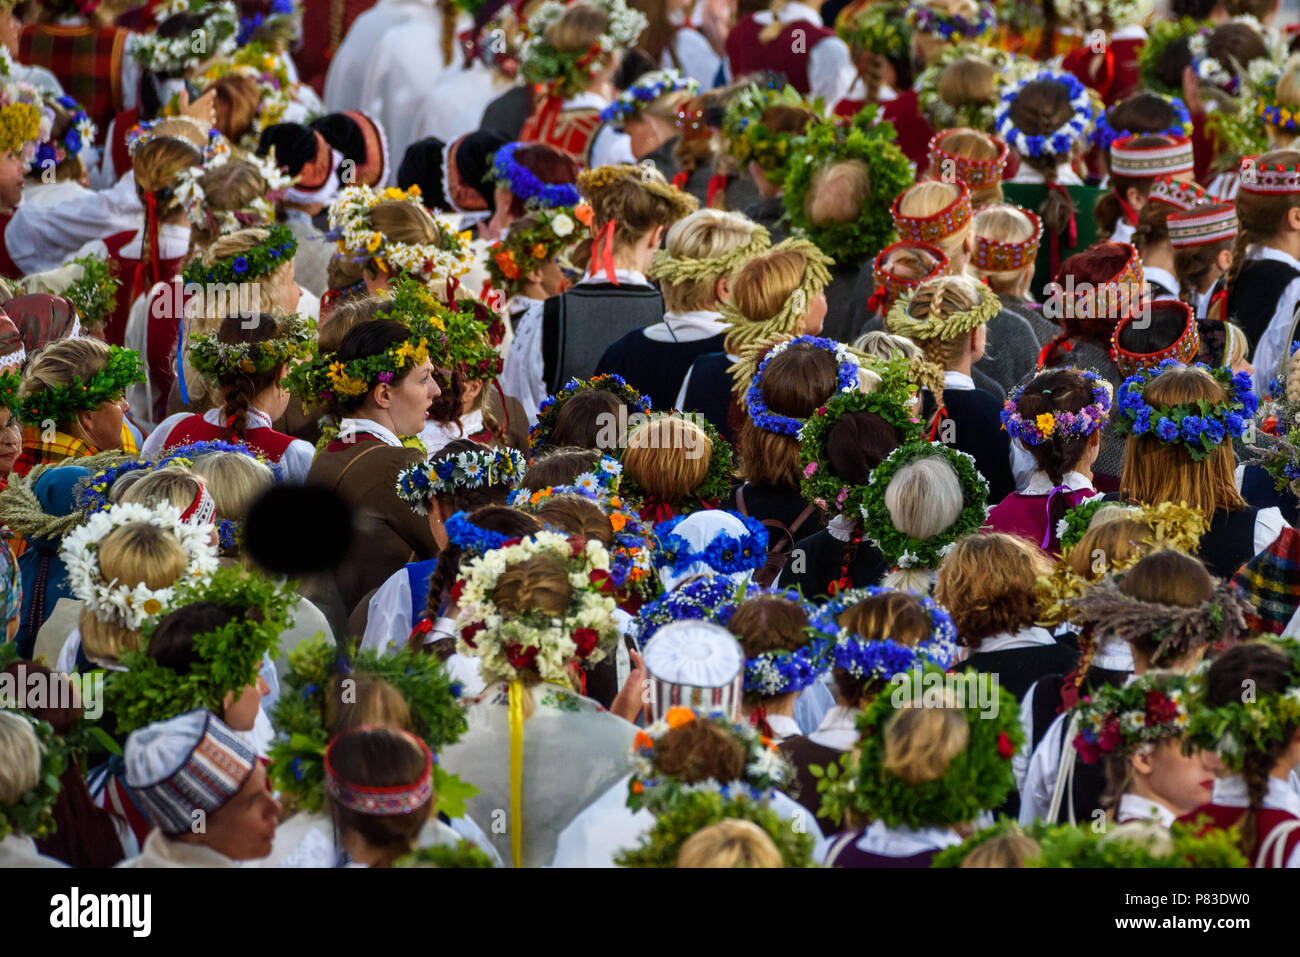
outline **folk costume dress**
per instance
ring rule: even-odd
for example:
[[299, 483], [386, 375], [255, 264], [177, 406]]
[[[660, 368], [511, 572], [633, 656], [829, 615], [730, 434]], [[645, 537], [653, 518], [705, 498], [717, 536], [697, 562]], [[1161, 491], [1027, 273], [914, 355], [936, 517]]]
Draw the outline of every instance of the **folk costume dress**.
[[632, 151], [630, 137], [601, 120], [600, 113], [611, 104], [597, 92], [585, 91], [563, 99], [554, 96], [537, 99], [533, 111], [519, 133], [519, 140], [526, 143], [539, 142], [564, 152], [585, 168], [592, 169], [602, 165], [635, 164], [637, 160]]
[[1280, 365], [1289, 355], [1289, 345], [1295, 335], [1295, 319], [1300, 306], [1300, 260], [1281, 250], [1269, 246], [1253, 245], [1247, 249], [1246, 258], [1236, 280], [1228, 290], [1226, 307], [1228, 320], [1239, 326], [1245, 333], [1251, 350], [1255, 387], [1260, 394], [1266, 394], [1269, 380], [1278, 375]]
[[[520, 867], [540, 867], [553, 863], [559, 835], [581, 811], [632, 772], [631, 755], [636, 726], [611, 714], [595, 702], [560, 685], [540, 683], [525, 687], [533, 702], [532, 714], [522, 722], [522, 764], [519, 795], [522, 825]], [[468, 814], [487, 832], [503, 861], [512, 862], [511, 834], [497, 825], [503, 808], [509, 818], [511, 803], [509, 682], [496, 681], [467, 703], [468, 730], [457, 743], [445, 748], [438, 757], [444, 768], [479, 787], [479, 794], [468, 801]]]
[[1031, 625], [1013, 633], [1001, 633], [984, 638], [976, 649], [961, 664], [963, 668], [998, 676], [1000, 685], [1006, 688], [1019, 700], [1043, 675], [1063, 673], [1071, 669], [1079, 657], [1077, 649], [1056, 640], [1050, 632], [1041, 627]]
[[[1252, 866], [1257, 867], [1271, 867], [1300, 868], [1300, 796], [1292, 786], [1291, 780], [1269, 777], [1266, 791], [1256, 817], [1256, 848]], [[1208, 817], [1213, 827], [1224, 829], [1230, 828], [1244, 816], [1249, 805], [1248, 792], [1244, 776], [1234, 775], [1217, 779], [1214, 783], [1210, 801], [1178, 819], [1185, 823], [1194, 823], [1202, 816]]]
[[1073, 470], [1063, 475], [1061, 485], [1055, 486], [1044, 471], [1035, 470], [1022, 490], [1013, 492], [990, 510], [987, 527], [995, 531], [1019, 536], [1032, 542], [1054, 557], [1059, 554], [1059, 539], [1050, 519], [1050, 511], [1054, 499], [1059, 496], [1066, 504], [1066, 510], [1097, 494], [1089, 478]]
[[614, 373], [624, 378], [633, 389], [650, 398], [654, 409], [669, 409], [677, 407], [676, 402], [687, 373], [699, 356], [722, 351], [728, 325], [721, 317], [721, 313], [711, 310], [694, 310], [682, 312], [665, 312], [662, 321], [628, 333], [607, 348], [596, 366], [596, 374]]
[[536, 425], [541, 403], [548, 394], [545, 383], [545, 372], [541, 341], [543, 308], [545, 301], [517, 294], [509, 300], [507, 309], [515, 334], [505, 355], [502, 372], [497, 380], [505, 394], [519, 402], [527, 419], [529, 427]]
[[438, 550], [425, 518], [414, 513], [396, 494], [398, 472], [424, 458], [420, 451], [403, 446], [399, 438], [381, 424], [365, 419], [344, 418], [340, 423], [340, 434], [350, 436], [350, 442], [338, 437], [314, 458], [307, 477], [308, 484], [320, 485], [336, 491], [357, 510], [363, 522], [356, 546], [346, 562], [334, 574], [340, 595], [348, 611], [398, 569], [410, 561], [432, 558]]
[[798, 540], [791, 555], [801, 554], [800, 561], [788, 561], [779, 578], [782, 587], [797, 587], [806, 598], [820, 602], [827, 596], [831, 585], [846, 576], [853, 588], [877, 585], [889, 568], [881, 552], [862, 536], [861, 531], [849, 516], [838, 515], [831, 518], [827, 527]]
[[141, 455], [153, 459], [168, 449], [197, 442], [224, 441], [240, 441], [271, 462], [281, 464], [287, 481], [305, 483], [315, 451], [307, 442], [277, 431], [272, 426], [272, 420], [262, 411], [250, 406], [247, 411], [247, 428], [243, 439], [234, 439], [226, 426], [222, 409], [211, 409], [201, 415], [183, 412], [172, 415], [159, 424], [141, 446]]
[[[809, 769], [813, 766], [826, 767], [837, 761], [857, 743], [859, 734], [855, 725], [861, 710], [836, 704], [828, 710], [816, 730], [806, 735], [794, 735], [785, 738], [779, 745], [781, 751], [794, 768], [796, 776], [793, 785], [787, 788], [803, 807], [814, 815], [819, 815], [821, 796], [817, 789], [818, 780]], [[817, 823], [824, 834], [835, 834], [839, 828], [835, 821], [817, 816]]]

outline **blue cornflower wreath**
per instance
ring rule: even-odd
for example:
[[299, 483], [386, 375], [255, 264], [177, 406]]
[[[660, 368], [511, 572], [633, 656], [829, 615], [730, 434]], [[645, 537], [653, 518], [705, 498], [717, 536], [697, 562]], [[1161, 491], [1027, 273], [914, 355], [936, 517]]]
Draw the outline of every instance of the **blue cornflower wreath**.
[[957, 36], [970, 40], [980, 39], [996, 30], [998, 21], [994, 6], [989, 3], [978, 4], [975, 18], [969, 19], [961, 15], [945, 13], [923, 3], [913, 3], [906, 10], [905, 21], [915, 32], [936, 34], [946, 40]]
[[794, 345], [807, 344], [826, 350], [834, 356], [838, 368], [836, 394], [858, 390], [861, 361], [846, 344], [825, 338], [805, 335], [780, 343], [767, 353], [755, 372], [745, 396], [745, 402], [749, 416], [755, 426], [765, 431], [780, 435], [799, 436], [805, 420], [772, 412], [767, 407], [762, 397], [761, 382], [766, 369], [772, 359]]
[[738, 584], [730, 578], [719, 576], [707, 576], [690, 582], [643, 606], [637, 619], [639, 630], [637, 641], [643, 648], [663, 625], [682, 620], [705, 620], [725, 627], [738, 604], [752, 595], [760, 593], [759, 587], [750, 583]]
[[514, 152], [524, 143], [512, 142], [498, 149], [494, 155], [488, 177], [495, 185], [510, 192], [513, 196], [524, 202], [528, 209], [544, 208], [575, 207], [582, 201], [575, 185], [565, 183], [551, 184], [543, 182], [531, 171], [514, 160]]
[[[1086, 135], [1094, 119], [1094, 110], [1087, 88], [1070, 73], [1050, 70], [1042, 70], [1019, 81], [1002, 95], [995, 119], [997, 135], [1022, 156], [1036, 158], [1047, 156], [1064, 157]], [[1011, 117], [1011, 108], [1022, 89], [1031, 82], [1050, 81], [1065, 86], [1069, 92], [1071, 115], [1067, 121], [1050, 134], [1029, 136], [1017, 128]]]
[[602, 122], [618, 126], [627, 122], [660, 97], [681, 91], [686, 91], [693, 95], [698, 92], [699, 85], [693, 78], [681, 76], [676, 69], [651, 72], [641, 77], [625, 90], [608, 106], [600, 112]]
[[[1193, 125], [1188, 107], [1180, 98], [1163, 94], [1157, 94], [1170, 103], [1177, 116], [1177, 121], [1165, 130], [1157, 131], [1153, 134], [1174, 137], [1189, 137], [1193, 130]], [[1096, 117], [1094, 130], [1091, 137], [1092, 143], [1107, 153], [1111, 145], [1116, 140], [1134, 133], [1130, 130], [1117, 130], [1109, 123], [1109, 114], [1113, 107]]]
[[795, 603], [804, 609], [809, 623], [805, 630], [810, 639], [798, 649], [778, 649], [757, 654], [745, 660], [743, 690], [768, 697], [800, 691], [809, 686], [831, 668], [831, 655], [836, 639], [836, 625], [820, 608], [806, 601], [796, 588], [752, 594], [748, 598], [776, 598]]
[[[832, 663], [848, 672], [854, 677], [884, 680], [922, 666], [926, 660], [942, 668], [948, 668], [957, 654], [957, 630], [947, 611], [929, 596], [916, 596], [929, 617], [931, 628], [931, 635], [914, 646], [903, 645], [888, 638], [867, 640], [843, 627], [837, 629], [835, 642], [831, 655]], [[837, 622], [841, 613], [859, 602], [877, 596], [897, 593], [894, 589], [873, 586], [842, 591], [821, 607], [820, 614], [828, 622]]]
[[757, 570], [765, 563], [768, 540], [767, 529], [762, 523], [748, 516], [727, 512], [745, 525], [747, 532], [738, 539], [724, 532], [717, 534], [701, 552], [694, 551], [687, 541], [674, 533], [676, 527], [691, 516], [682, 515], [656, 525], [653, 531], [659, 543], [654, 563], [660, 568], [669, 567], [674, 575], [681, 574], [694, 563], [705, 563], [717, 573], [727, 575]]
[[450, 543], [454, 545], [470, 556], [480, 556], [504, 546], [507, 542], [518, 541], [518, 536], [511, 536], [485, 529], [472, 523], [467, 512], [459, 510], [443, 523]]
[[1149, 405], [1142, 396], [1150, 381], [1172, 368], [1184, 368], [1183, 364], [1169, 358], [1154, 369], [1139, 371], [1125, 380], [1118, 391], [1115, 430], [1117, 435], [1149, 436], [1166, 445], [1183, 444], [1193, 461], [1203, 460], [1228, 438], [1240, 437], [1257, 411], [1259, 401], [1253, 390], [1250, 375], [1245, 372], [1233, 373], [1228, 367], [1212, 369], [1200, 362], [1194, 366], [1208, 371], [1230, 396], [1226, 401], [1215, 403], [1204, 401], [1157, 407]]

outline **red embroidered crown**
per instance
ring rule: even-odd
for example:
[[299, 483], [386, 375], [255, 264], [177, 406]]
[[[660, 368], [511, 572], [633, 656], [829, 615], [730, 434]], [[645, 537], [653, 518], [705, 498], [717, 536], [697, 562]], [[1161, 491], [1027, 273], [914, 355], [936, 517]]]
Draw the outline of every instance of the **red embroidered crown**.
[[[1184, 365], [1195, 360], [1199, 349], [1199, 338], [1195, 318], [1189, 305], [1179, 300], [1163, 299], [1148, 303], [1145, 309], [1134, 310], [1117, 324], [1111, 338], [1111, 358], [1126, 379], [1140, 370], [1155, 368], [1167, 359], [1172, 358]], [[1172, 322], [1182, 318], [1183, 328], [1176, 340], [1169, 345], [1153, 353], [1137, 353], [1129, 351], [1120, 345], [1120, 338], [1125, 329], [1139, 320], [1147, 324], [1167, 318]]]
[[977, 232], [975, 239], [975, 249], [972, 259], [972, 264], [975, 268], [988, 272], [998, 272], [1014, 270], [1026, 267], [1035, 261], [1043, 230], [1041, 218], [1032, 211], [1017, 206], [1012, 208], [1017, 209], [1029, 219], [1033, 227], [1033, 234], [1027, 239], [1020, 241], [1003, 241], [981, 236]]
[[1121, 243], [1128, 251], [1128, 260], [1115, 276], [1103, 282], [1075, 281], [1072, 275], [1066, 276], [1063, 284], [1059, 279], [1049, 285], [1050, 301], [1044, 304], [1044, 313], [1050, 320], [1076, 319], [1117, 321], [1141, 308], [1145, 280], [1139, 255], [1131, 244]]
[[1240, 169], [1240, 191], [1257, 194], [1287, 194], [1300, 193], [1300, 165], [1288, 165], [1280, 163], [1260, 163], [1258, 156], [1242, 157]]
[[[432, 774], [433, 756], [424, 742], [410, 732], [395, 730], [420, 748], [425, 754], [425, 767], [419, 778], [411, 784], [388, 787], [363, 786], [344, 780], [334, 769], [331, 760], [331, 753], [338, 737], [331, 741], [324, 757], [327, 791], [335, 802], [342, 807], [362, 814], [374, 816], [389, 816], [411, 813], [426, 804], [433, 796]], [[365, 726], [344, 734], [372, 730], [380, 726]]]
[[1114, 141], [1110, 148], [1110, 171], [1112, 175], [1136, 178], [1148, 178], [1165, 174], [1173, 175], [1192, 171], [1194, 167], [1193, 150], [1191, 140], [1185, 137], [1170, 137], [1174, 142], [1164, 145], [1139, 147], [1131, 144], [1141, 135], [1129, 135]]
[[[922, 283], [947, 274], [950, 267], [950, 260], [942, 250], [926, 242], [900, 241], [887, 246], [874, 258], [873, 265], [874, 291], [868, 302], [869, 308], [878, 315], [884, 316], [899, 298]], [[925, 275], [908, 278], [897, 275], [889, 269], [888, 263], [892, 254], [907, 248], [919, 250], [932, 258], [934, 265]]]
[[1170, 174], [1163, 174], [1155, 179], [1148, 193], [1148, 202], [1161, 202], [1180, 210], [1188, 210], [1200, 203], [1213, 200], [1205, 189], [1193, 182], [1176, 180]]
[[906, 216], [900, 213], [900, 206], [909, 191], [905, 190], [896, 197], [891, 207], [891, 216], [901, 239], [915, 242], [932, 243], [950, 236], [965, 226], [973, 216], [969, 190], [963, 182], [956, 182], [960, 194], [948, 206], [929, 216]]
[[1171, 244], [1176, 248], [1184, 248], [1235, 239], [1238, 232], [1238, 222], [1234, 205], [1230, 203], [1216, 203], [1197, 207], [1187, 211], [1170, 214], [1167, 218], [1167, 226]]
[[995, 137], [989, 137], [999, 152], [994, 160], [981, 160], [962, 158], [942, 148], [941, 141], [956, 130], [941, 130], [931, 138], [928, 149], [929, 158], [932, 175], [944, 182], [956, 181], [964, 184], [972, 191], [994, 187], [1000, 183], [1009, 154], [1008, 145]]

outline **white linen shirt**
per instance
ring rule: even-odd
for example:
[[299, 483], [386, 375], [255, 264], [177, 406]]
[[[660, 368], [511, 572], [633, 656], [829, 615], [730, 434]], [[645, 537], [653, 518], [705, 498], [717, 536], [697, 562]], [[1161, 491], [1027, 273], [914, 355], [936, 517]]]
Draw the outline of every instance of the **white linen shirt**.
[[[820, 39], [808, 51], [808, 76], [811, 98], [821, 97], [828, 110], [846, 96], [858, 76], [848, 46], [837, 35]], [[824, 26], [820, 12], [795, 0], [781, 7], [776, 15], [781, 23], [804, 21], [819, 27]], [[755, 14], [755, 22], [763, 27], [773, 23], [772, 11], [764, 10]]]
[[[1290, 355], [1289, 346], [1297, 308], [1300, 304], [1300, 275], [1287, 285], [1278, 299], [1271, 319], [1255, 348], [1252, 364], [1255, 368], [1254, 379], [1256, 392], [1261, 395], [1266, 394], [1268, 381], [1277, 375], [1280, 362]], [[1268, 246], [1252, 245], [1247, 250], [1246, 261], [1269, 260], [1285, 263], [1300, 271], [1300, 261], [1286, 253]]]

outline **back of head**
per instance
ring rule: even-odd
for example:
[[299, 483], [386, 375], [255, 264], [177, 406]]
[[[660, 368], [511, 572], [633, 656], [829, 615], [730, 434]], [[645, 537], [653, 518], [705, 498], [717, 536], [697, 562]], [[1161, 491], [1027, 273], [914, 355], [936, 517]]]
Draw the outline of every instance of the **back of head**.
[[1040, 857], [1041, 849], [1037, 842], [1024, 833], [1009, 833], [986, 840], [964, 858], [960, 867], [965, 868], [1023, 868], [1027, 861]]
[[199, 602], [180, 607], [161, 618], [150, 637], [146, 653], [158, 664], [180, 675], [188, 674], [201, 657], [195, 647], [194, 640], [197, 636], [214, 632], [223, 628], [237, 617], [236, 611], [212, 602]]
[[[930, 616], [916, 595], [900, 591], [887, 591], [861, 600], [840, 612], [836, 623], [864, 642], [890, 640], [900, 645], [914, 647], [931, 636], [932, 626]], [[846, 669], [837, 666], [831, 671], [839, 698], [851, 706], [858, 706], [864, 699], [885, 683], [867, 674], [862, 677], [856, 677]]]
[[18, 395], [20, 399], [36, 396], [47, 390], [71, 385], [75, 378], [85, 382], [106, 368], [110, 354], [108, 345], [100, 339], [86, 337], [71, 339], [60, 339], [49, 343], [30, 356], [24, 369]]
[[[771, 412], [805, 420], [837, 390], [837, 367], [832, 354], [816, 346], [800, 343], [789, 347], [769, 361], [760, 381], [760, 390], [763, 401]], [[801, 476], [798, 439], [791, 435], [779, 434], [760, 428], [748, 417], [743, 425], [740, 439], [741, 475], [747, 482], [764, 487], [798, 489]]]
[[804, 211], [813, 225], [819, 226], [829, 223], [851, 223], [859, 217], [863, 205], [871, 194], [871, 185], [869, 169], [866, 163], [860, 160], [844, 160], [831, 163], [821, 168], [815, 173], [805, 200]]
[[[411, 730], [412, 722], [409, 706], [400, 693], [382, 677], [364, 672], [351, 675], [336, 675], [332, 680], [331, 692], [326, 696], [325, 724], [330, 736], [337, 736], [358, 728], [375, 725]], [[343, 694], [346, 687], [353, 691], [351, 695]]]
[[826, 445], [828, 463], [832, 474], [846, 482], [855, 485], [866, 485], [869, 481], [870, 474], [901, 442], [903, 437], [899, 430], [879, 414], [867, 410], [842, 414], [827, 434]]
[[723, 784], [743, 778], [746, 768], [746, 750], [737, 738], [712, 720], [697, 720], [687, 722], [666, 732], [655, 747], [655, 762], [658, 770], [675, 778], [686, 784], [696, 784], [711, 780]]
[[[594, 214], [593, 229], [598, 229], [611, 221], [615, 223], [613, 242], [624, 245], [633, 245], [658, 226], [667, 227], [674, 222], [678, 214], [670, 200], [644, 187], [642, 177], [616, 177], [596, 188], [584, 187]], [[648, 169], [642, 173], [648, 179], [663, 184], [663, 175]]]
[[161, 504], [171, 504], [183, 512], [192, 505], [203, 487], [201, 481], [184, 466], [174, 465], [150, 471], [129, 486], [119, 500], [124, 503], [134, 503], [152, 507]]
[[612, 393], [604, 389], [590, 389], [577, 393], [566, 400], [557, 415], [551, 441], [556, 445], [590, 449], [603, 449], [607, 451], [615, 448], [620, 434], [617, 428], [622, 401]]
[[1144, 602], [1190, 607], [1204, 603], [1213, 596], [1214, 580], [1200, 560], [1171, 549], [1162, 549], [1146, 556], [1125, 573], [1118, 586], [1121, 593]]
[[254, 458], [239, 452], [227, 451], [210, 453], [196, 457], [190, 471], [204, 481], [215, 502], [217, 517], [234, 521], [242, 521], [255, 500], [274, 484], [274, 475], [268, 466]]
[[337, 304], [330, 312], [327, 320], [322, 323], [319, 329], [318, 340], [320, 352], [336, 352], [344, 337], [356, 326], [382, 317], [386, 313], [389, 306], [389, 300], [373, 296], [358, 296], [345, 299]]
[[[132, 587], [142, 584], [151, 589], [160, 589], [174, 584], [184, 572], [188, 563], [186, 552], [171, 532], [146, 522], [130, 522], [122, 525], [110, 532], [99, 545], [97, 558], [102, 580]], [[91, 611], [83, 608], [80, 618], [80, 628], [84, 653], [92, 659], [116, 661], [123, 652], [139, 650], [139, 631], [125, 628], [112, 621], [102, 621]]]
[[702, 427], [690, 420], [675, 416], [654, 418], [634, 428], [628, 435], [623, 460], [625, 473], [651, 496], [662, 502], [675, 504], [703, 482], [709, 470], [714, 444]]
[[[1127, 516], [1127, 510], [1118, 507], [1111, 509], [1102, 507], [1094, 517], [1092, 524], [1070, 551], [1067, 560], [1072, 572], [1086, 580], [1095, 580], [1112, 569], [1125, 567], [1149, 551], [1154, 540], [1152, 528], [1144, 522]], [[1111, 510], [1121, 516], [1114, 520], [1098, 522], [1097, 517]], [[1103, 563], [1096, 562], [1098, 557], [1105, 558]]]
[[[704, 207], [675, 222], [668, 231], [665, 246], [667, 254], [674, 258], [715, 259], [750, 242], [757, 225], [743, 215]], [[676, 312], [712, 309], [717, 305], [716, 283], [724, 274], [720, 271], [715, 275], [677, 281], [663, 280], [662, 289], [666, 310]]]
[[371, 222], [375, 230], [383, 234], [389, 241], [414, 245], [435, 243], [439, 237], [438, 225], [426, 209], [421, 205], [403, 200], [382, 200], [370, 210]]
[[566, 570], [553, 557], [543, 554], [509, 566], [499, 575], [491, 600], [505, 615], [521, 615], [534, 610], [558, 618], [570, 607], [573, 595], [572, 587]]
[[261, 94], [256, 77], [246, 73], [231, 71], [214, 80], [206, 89], [215, 92], [214, 113], [214, 125], [231, 143], [240, 141], [250, 130], [258, 109]]
[[[1010, 107], [1010, 117], [1015, 126], [1028, 137], [1049, 137], [1069, 120], [1072, 114], [1069, 91], [1063, 84], [1050, 80], [1033, 80], [1021, 87]], [[1057, 164], [1066, 157], [1048, 153], [1041, 157], [1021, 157], [1030, 167], [1045, 173], [1054, 172]]]
[[594, 449], [568, 446], [556, 448], [537, 458], [527, 469], [519, 486], [534, 492], [545, 488], [571, 484], [578, 476], [593, 469], [599, 460], [601, 453]]
[[753, 257], [733, 275], [730, 292], [730, 304], [749, 322], [759, 323], [776, 316], [791, 295], [802, 283], [808, 263], [807, 259], [799, 250], [778, 249]]
[[[350, 787], [368, 789], [407, 788], [421, 780], [428, 768], [428, 754], [418, 743], [406, 734], [386, 726], [353, 730], [334, 740], [329, 747], [327, 758], [331, 772]], [[434, 801], [432, 796], [418, 807], [401, 814], [369, 814], [343, 806], [330, 793], [330, 805], [336, 825], [345, 833], [356, 832], [378, 855], [375, 866], [390, 866], [394, 860], [412, 850], [416, 837], [432, 812]]]
[[956, 472], [942, 456], [932, 455], [909, 462], [896, 471], [885, 492], [885, 504], [894, 527], [905, 534], [920, 539], [928, 539], [944, 531], [956, 521], [963, 507], [962, 491]]
[[[962, 187], [955, 183], [927, 180], [915, 184], [900, 194], [897, 207], [899, 215], [909, 217], [930, 217], [951, 206], [962, 194]], [[971, 233], [971, 224], [969, 219], [962, 227], [949, 235], [931, 240], [932, 244], [951, 256], [959, 250]]]
[[157, 197], [156, 206], [159, 217], [163, 219], [180, 209], [179, 201], [169, 192], [176, 184], [179, 173], [183, 170], [201, 164], [203, 159], [202, 152], [189, 142], [170, 136], [156, 135], [138, 148], [132, 158], [132, 170], [138, 192], [142, 194], [153, 194]]
[[30, 722], [17, 713], [0, 709], [0, 805], [18, 804], [24, 795], [33, 790], [39, 782], [42, 757], [41, 745]]
[[944, 778], [953, 759], [966, 750], [969, 742], [969, 726], [965, 713], [949, 701], [942, 707], [905, 707], [895, 712], [888, 720], [884, 729], [884, 770], [912, 786], [919, 785]]
[[1107, 124], [1114, 130], [1132, 135], [1164, 133], [1178, 123], [1179, 117], [1169, 100], [1156, 92], [1137, 92], [1111, 107], [1106, 115]]
[[[971, 56], [962, 56], [946, 65], [939, 74], [937, 88], [939, 98], [950, 107], [959, 108], [970, 105], [991, 104], [996, 100], [998, 95], [996, 71], [990, 62]], [[990, 157], [970, 157], [975, 158], [994, 158]]]
[[797, 603], [777, 595], [754, 597], [743, 602], [734, 612], [727, 625], [740, 643], [747, 659], [767, 652], [781, 650], [796, 650], [807, 644], [809, 638], [805, 630], [809, 621], [807, 611]]
[[[575, 184], [581, 168], [572, 158], [554, 147], [541, 143], [520, 144], [513, 153], [513, 160], [531, 173], [541, 182], [548, 185], [561, 184]], [[527, 211], [526, 201], [512, 194], [510, 212], [517, 219], [522, 218]]]
[[783, 868], [783, 861], [779, 851], [769, 835], [754, 822], [738, 819], [725, 819], [698, 831], [684, 841], [679, 851], [677, 863], [678, 868]]
[[[226, 371], [217, 377], [221, 405], [228, 428], [235, 438], [242, 440], [248, 428], [248, 413], [259, 393], [280, 382], [286, 371], [285, 365], [281, 364], [261, 371]], [[260, 312], [250, 315], [228, 315], [221, 320], [216, 336], [218, 342], [230, 345], [254, 344], [284, 337], [290, 328], [284, 316], [268, 312]]]
[[969, 535], [957, 540], [940, 567], [934, 597], [949, 610], [957, 629], [959, 642], [965, 646], [978, 649], [985, 638], [1001, 633], [1015, 633], [1033, 624], [1037, 613], [1034, 592], [1035, 580], [1051, 570], [1042, 552], [1017, 537], [1000, 533]]
[[[233, 159], [203, 173], [197, 181], [204, 194], [204, 208], [213, 212], [246, 210], [253, 201], [266, 195], [268, 188], [267, 184], [258, 168], [244, 160]], [[192, 238], [197, 246], [207, 246], [220, 236], [220, 227], [214, 217], [205, 224], [193, 225]]]
[[578, 495], [560, 495], [548, 498], [537, 512], [537, 518], [543, 523], [571, 536], [578, 536], [587, 540], [596, 539], [607, 548], [612, 544], [613, 528], [608, 516], [594, 501]]

